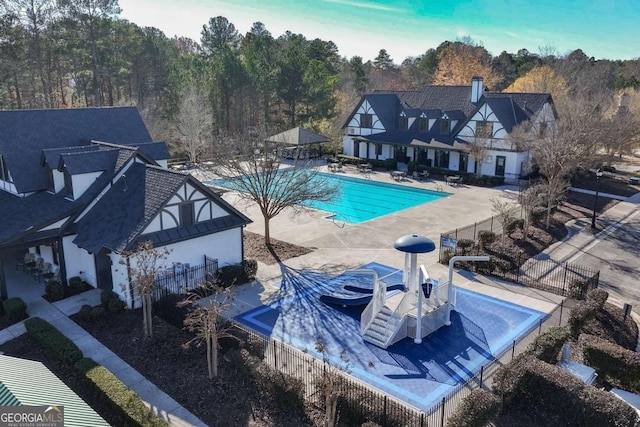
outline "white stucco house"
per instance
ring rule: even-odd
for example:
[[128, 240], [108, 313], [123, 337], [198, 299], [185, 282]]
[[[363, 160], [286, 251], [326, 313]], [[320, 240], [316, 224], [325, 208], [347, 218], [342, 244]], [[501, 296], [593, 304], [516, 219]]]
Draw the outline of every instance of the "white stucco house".
[[125, 302], [132, 303], [134, 296], [127, 267], [120, 262], [124, 253], [136, 249], [140, 242], [151, 241], [156, 248], [167, 248], [170, 252], [165, 265], [203, 265], [206, 257], [217, 260], [220, 266], [239, 263], [243, 260], [243, 228], [250, 220], [190, 175], [166, 169], [169, 153], [165, 143], [153, 141], [136, 108], [131, 107], [0, 111], [0, 212], [4, 221], [0, 231], [0, 292], [7, 297], [4, 268], [14, 268], [10, 257], [28, 251], [36, 254], [58, 271], [62, 282], [78, 275], [94, 287], [116, 291]]
[[[515, 127], [525, 121], [533, 121], [532, 129], [539, 132], [556, 119], [556, 112], [551, 95], [544, 93], [504, 93], [485, 90], [482, 77], [473, 77], [471, 86], [428, 86], [418, 91], [377, 91], [363, 96], [344, 124], [343, 153], [361, 158], [383, 160], [392, 158], [402, 162], [414, 161], [420, 164], [473, 174], [480, 167], [480, 174], [505, 177], [506, 181], [513, 180], [529, 172], [530, 155], [508, 137]], [[485, 156], [481, 164], [468, 155], [472, 144], [486, 146]]]

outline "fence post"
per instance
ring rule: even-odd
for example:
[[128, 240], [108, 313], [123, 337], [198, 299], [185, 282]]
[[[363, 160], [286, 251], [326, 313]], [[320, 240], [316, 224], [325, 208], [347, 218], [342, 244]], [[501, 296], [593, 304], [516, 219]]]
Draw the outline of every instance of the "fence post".
[[541, 330], [543, 322], [542, 318], [539, 322], [538, 336], [539, 335], [541, 334]]
[[568, 263], [565, 263], [564, 277], [563, 282], [562, 295], [565, 296], [566, 296], [566, 285], [568, 269]]
[[387, 425], [387, 397], [385, 394], [383, 404], [383, 427], [386, 427]]
[[560, 314], [559, 325], [557, 326], [562, 326], [563, 307], [564, 301], [565, 300], [562, 300], [560, 306]]
[[420, 427], [424, 427], [424, 413], [421, 413], [420, 418]]
[[446, 398], [443, 397], [442, 400], [441, 407], [442, 405], [441, 418], [441, 427], [444, 427], [445, 423], [445, 410]]
[[273, 343], [273, 349], [274, 361], [274, 368], [277, 369], [277, 341], [274, 340]]
[[515, 350], [516, 342], [514, 339], [512, 349], [512, 360], [514, 359], [515, 355]]
[[474, 236], [473, 240], [476, 240], [477, 224], [478, 223], [474, 223], [474, 232], [473, 236]]
[[482, 390], [483, 386], [483, 378], [484, 364], [481, 368], [480, 375], [480, 387]]

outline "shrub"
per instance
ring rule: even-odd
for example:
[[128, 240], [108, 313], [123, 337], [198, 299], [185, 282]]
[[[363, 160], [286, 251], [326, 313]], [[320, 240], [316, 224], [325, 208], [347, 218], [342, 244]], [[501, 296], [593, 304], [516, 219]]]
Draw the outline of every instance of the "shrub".
[[495, 233], [491, 231], [487, 230], [482, 230], [478, 232], [478, 241], [481, 247], [485, 247], [485, 246], [495, 242], [495, 241], [497, 237]]
[[0, 316], [3, 316], [4, 314], [4, 297], [3, 299], [0, 295]]
[[476, 389], [463, 399], [461, 403], [454, 412], [447, 422], [447, 427], [483, 427], [489, 423], [498, 413], [500, 406], [500, 399], [495, 395], [481, 389]]
[[114, 291], [108, 290], [106, 290], [101, 293], [100, 297], [101, 303], [104, 307], [108, 307], [110, 302], [115, 299], [119, 300], [119, 296]]
[[13, 297], [6, 300], [2, 302], [3, 308], [9, 321], [14, 323], [22, 320], [27, 317], [26, 310], [27, 306], [21, 298], [17, 297]]
[[68, 279], [68, 284], [70, 288], [74, 288], [79, 287], [82, 282], [82, 281], [81, 277], [77, 276], [74, 276]]
[[594, 317], [597, 310], [597, 306], [590, 301], [584, 301], [575, 306], [571, 311], [569, 315], [568, 324], [572, 336], [577, 338], [588, 321], [589, 321]]
[[467, 254], [469, 249], [470, 249], [475, 245], [475, 241], [470, 239], [459, 239], [456, 246], [460, 251], [461, 255], [463, 255]]
[[585, 362], [597, 370], [598, 375], [618, 384], [623, 388], [629, 391], [636, 392], [635, 388], [640, 384], [640, 354], [593, 335], [581, 334], [579, 338], [579, 347], [581, 348]]
[[137, 394], [125, 385], [114, 375], [108, 370], [91, 359], [84, 358], [77, 361], [75, 365], [75, 369], [86, 377], [89, 383], [93, 385], [99, 392], [100, 397], [112, 408], [117, 415], [131, 420], [132, 424], [148, 426], [169, 426], [166, 422], [155, 415], [144, 403]]
[[550, 330], [543, 334], [539, 335], [531, 345], [529, 349], [537, 359], [553, 364], [557, 361], [559, 353], [562, 347], [568, 339], [570, 335], [570, 330], [566, 327], [552, 327]]
[[247, 282], [248, 281], [252, 281], [254, 280], [257, 273], [258, 268], [258, 264], [256, 260], [250, 259], [246, 259], [242, 261], [244, 273]]
[[547, 214], [546, 208], [539, 208], [541, 207], [533, 209], [530, 213], [530, 219], [531, 223], [538, 223], [545, 218], [546, 218], [546, 212]]
[[56, 358], [66, 365], [71, 366], [83, 357], [82, 352], [74, 343], [57, 329], [49, 323], [41, 318], [35, 317], [25, 321], [25, 327], [28, 333]]
[[106, 313], [106, 309], [101, 306], [97, 306], [92, 308], [91, 312], [91, 316], [92, 320], [95, 320], [104, 317]]
[[523, 229], [524, 227], [524, 219], [517, 219], [513, 221], [512, 221], [508, 224], [506, 228], [506, 232], [510, 235], [514, 232], [519, 229]]
[[528, 353], [523, 353], [497, 372], [493, 384], [494, 392], [503, 398], [503, 409], [519, 409], [527, 412], [534, 408], [546, 417], [553, 417], [553, 421], [548, 425], [613, 426], [634, 426], [638, 416], [633, 409], [610, 393], [585, 384], [560, 368], [537, 359]]
[[384, 160], [384, 168], [388, 170], [393, 170], [397, 169], [397, 160], [395, 159], [388, 159]]
[[112, 313], [114, 313], [122, 311], [126, 306], [126, 305], [122, 300], [118, 299], [112, 299], [108, 304], [107, 310]]
[[569, 285], [569, 297], [576, 299], [584, 299], [588, 288], [590, 283], [589, 279], [573, 279]]
[[605, 172], [615, 173], [616, 172], [616, 168], [614, 166], [610, 165], [605, 165], [601, 167], [601, 170]]
[[65, 296], [65, 289], [61, 282], [56, 281], [52, 281], [47, 283], [45, 287], [45, 293], [49, 301], [57, 301], [63, 299]]
[[178, 304], [184, 300], [183, 295], [174, 294], [170, 294], [165, 296], [153, 303], [153, 313], [167, 322], [179, 328], [183, 328], [184, 324], [184, 319], [187, 312], [187, 306], [180, 307]]
[[598, 311], [602, 310], [609, 296], [608, 292], [602, 289], [594, 289], [587, 294], [587, 301], [592, 302]]
[[91, 320], [91, 318], [92, 306], [86, 304], [81, 307], [81, 308], [78, 313], [78, 317], [83, 321], [87, 321]]
[[86, 282], [81, 280], [77, 281], [73, 281], [73, 283], [70, 279], [69, 284], [69, 286], [72, 294], [78, 294], [84, 292], [93, 288], [93, 287]]

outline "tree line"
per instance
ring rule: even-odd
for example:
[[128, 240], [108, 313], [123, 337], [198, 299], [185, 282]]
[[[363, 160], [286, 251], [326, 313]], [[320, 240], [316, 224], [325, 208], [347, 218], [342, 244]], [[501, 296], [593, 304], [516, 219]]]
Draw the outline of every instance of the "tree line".
[[599, 104], [603, 115], [614, 114], [615, 95], [626, 90], [631, 96], [630, 109], [636, 113], [640, 110], [640, 60], [595, 60], [580, 49], [563, 55], [552, 47], [541, 47], [537, 53], [522, 49], [515, 53], [503, 52], [495, 56], [469, 38], [445, 42], [397, 65], [384, 48], [373, 61], [364, 61], [362, 57], [342, 58], [335, 43], [288, 32], [275, 38], [261, 22], [256, 22], [244, 36], [224, 16], [213, 17], [203, 26], [199, 42], [183, 37], [168, 38], [157, 28], [140, 26], [121, 18], [117, 0], [0, 0], [0, 109], [83, 107], [92, 106], [138, 105], [155, 139], [165, 139], [178, 152], [195, 159], [217, 135], [241, 132], [253, 128], [270, 133], [301, 125], [338, 139], [341, 126], [361, 95], [375, 89], [398, 90], [418, 89], [428, 84], [469, 85], [473, 75], [481, 75], [490, 90], [551, 92], [560, 112], [569, 111], [577, 98], [587, 98]]

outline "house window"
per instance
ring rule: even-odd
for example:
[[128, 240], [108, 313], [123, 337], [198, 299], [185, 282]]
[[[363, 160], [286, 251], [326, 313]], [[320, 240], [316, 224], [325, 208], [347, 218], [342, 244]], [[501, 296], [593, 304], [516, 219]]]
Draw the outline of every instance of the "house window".
[[475, 136], [479, 138], [491, 138], [492, 136], [492, 132], [493, 124], [492, 122], [484, 121], [477, 121], [476, 124], [476, 134]]
[[180, 224], [182, 227], [192, 225], [195, 221], [194, 210], [194, 206], [192, 202], [188, 203], [180, 204]]
[[67, 171], [65, 169], [64, 174], [64, 185], [65, 193], [66, 197], [71, 198], [73, 198], [73, 194], [72, 179], [71, 174]]
[[360, 115], [360, 127], [363, 128], [372, 128], [372, 114], [363, 113], [361, 114]]
[[437, 167], [449, 169], [449, 150], [437, 150], [435, 151], [434, 166]]
[[1, 154], [0, 157], [0, 179], [4, 181], [11, 182], [9, 171], [4, 158]]
[[443, 134], [449, 134], [450, 128], [450, 120], [448, 119], [441, 119], [440, 125], [440, 133]]
[[402, 130], [407, 130], [408, 128], [408, 118], [404, 116], [401, 116], [399, 119], [399, 129]]
[[428, 119], [425, 117], [420, 117], [419, 120], [419, 131], [427, 131], [428, 129]]
[[375, 152], [376, 156], [382, 155], [382, 144], [376, 144], [375, 147]]

